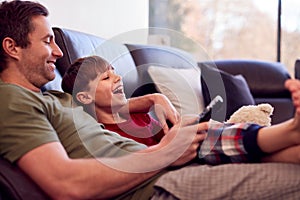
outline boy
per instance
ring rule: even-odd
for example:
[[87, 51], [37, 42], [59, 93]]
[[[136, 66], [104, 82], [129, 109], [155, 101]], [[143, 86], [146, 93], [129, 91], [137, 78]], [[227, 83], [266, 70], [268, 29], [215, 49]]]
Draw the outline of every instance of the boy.
[[[74, 101], [79, 105], [83, 106], [84, 110], [94, 117], [100, 123], [104, 124], [107, 129], [114, 131], [123, 136], [131, 138], [148, 145], [153, 145], [158, 143], [162, 136], [154, 138], [156, 133], [162, 128], [153, 118], [145, 113], [137, 113], [126, 116], [122, 116], [118, 112], [127, 102], [123, 89], [122, 77], [115, 73], [113, 67], [105, 60], [98, 56], [88, 56], [90, 57], [81, 58], [77, 60], [69, 67], [62, 80], [62, 87], [64, 91], [73, 94]], [[300, 136], [298, 133], [288, 134], [283, 131], [274, 131], [274, 133], [263, 134], [258, 134], [258, 130], [263, 127], [253, 124], [235, 124], [211, 123], [207, 137], [203, 142], [200, 148], [198, 156], [201, 163], [214, 165], [228, 163], [257, 162], [263, 161], [274, 162], [283, 162], [287, 159], [292, 162], [299, 163], [298, 153], [286, 153], [285, 159], [279, 158], [273, 155], [288, 147], [299, 146]], [[278, 126], [268, 127], [275, 130]], [[154, 142], [148, 142], [149, 140]]]
[[74, 100], [78, 105], [82, 105], [85, 111], [91, 115], [101, 123], [104, 124], [105, 128], [118, 133], [122, 136], [133, 139], [148, 146], [154, 145], [158, 143], [164, 134], [162, 127], [157, 121], [145, 112], [137, 112], [128, 114], [120, 113], [118, 111], [128, 103], [123, 90], [123, 84], [120, 76], [114, 73], [113, 67], [102, 58], [95, 56], [84, 58], [82, 58], [75, 61], [65, 74], [62, 81], [62, 87], [64, 91], [70, 94], [74, 94]]

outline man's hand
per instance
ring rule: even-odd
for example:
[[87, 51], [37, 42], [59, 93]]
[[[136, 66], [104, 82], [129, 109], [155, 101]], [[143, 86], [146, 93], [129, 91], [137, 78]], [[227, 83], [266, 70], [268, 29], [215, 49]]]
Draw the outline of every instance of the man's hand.
[[170, 166], [181, 166], [195, 158], [197, 154], [199, 147], [203, 141], [206, 137], [206, 135], [208, 128], [208, 122], [198, 123], [200, 124], [194, 124], [198, 120], [198, 116], [196, 117], [185, 117], [173, 126], [168, 133], [162, 139], [159, 145], [171, 151], [168, 156], [168, 159], [173, 159], [172, 163], [170, 163]]

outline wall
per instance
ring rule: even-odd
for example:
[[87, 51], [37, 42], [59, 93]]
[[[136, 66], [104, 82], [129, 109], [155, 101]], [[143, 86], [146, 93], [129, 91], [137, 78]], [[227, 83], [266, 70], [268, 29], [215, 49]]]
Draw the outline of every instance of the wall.
[[100, 36], [104, 38], [109, 39], [123, 33], [139, 29], [143, 29], [148, 27], [148, 0], [77, 0], [37, 0], [47, 7], [50, 13], [49, 17], [53, 26], [62, 27], [89, 33]]

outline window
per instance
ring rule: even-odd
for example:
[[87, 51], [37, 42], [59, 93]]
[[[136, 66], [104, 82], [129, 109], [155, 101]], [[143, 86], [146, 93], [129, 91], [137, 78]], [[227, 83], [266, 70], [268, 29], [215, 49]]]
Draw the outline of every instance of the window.
[[289, 69], [290, 73], [292, 74], [294, 73], [293, 69], [294, 65], [296, 59], [300, 59], [300, 5], [300, 1], [296, 0], [282, 0], [281, 23], [282, 28], [281, 31], [281, 62], [285, 64]]
[[[177, 31], [199, 44], [206, 52], [209, 58], [214, 60], [219, 59], [251, 59], [273, 61], [281, 61], [286, 65], [291, 75], [293, 75], [293, 71], [294, 63], [300, 53], [300, 2], [296, 0], [284, 0], [281, 5], [280, 0], [270, 0], [266, 1], [256, 0], [249, 0], [245, 1], [235, 0], [188, 0], [184, 1], [180, 0], [149, 0], [149, 26], [164, 28], [171, 30]], [[177, 44], [170, 44], [179, 47], [192, 53], [196, 56], [199, 56], [198, 50], [193, 45]], [[279, 19], [278, 14], [281, 14], [281, 21]], [[281, 24], [281, 30], [277, 28]]]

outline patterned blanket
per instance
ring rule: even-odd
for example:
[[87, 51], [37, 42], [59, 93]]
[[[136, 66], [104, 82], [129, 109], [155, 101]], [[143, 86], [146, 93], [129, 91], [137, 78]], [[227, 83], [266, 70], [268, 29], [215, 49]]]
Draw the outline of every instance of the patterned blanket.
[[169, 172], [159, 178], [155, 185], [156, 191], [152, 200], [157, 200], [161, 199], [166, 200], [176, 199], [187, 200], [195, 200], [199, 199], [203, 200], [214, 199], [230, 200], [234, 199], [253, 200], [275, 200], [279, 199], [290, 200], [296, 200], [300, 199], [300, 165], [280, 163], [264, 163], [262, 164], [227, 164], [215, 166], [201, 165], [193, 165]]

